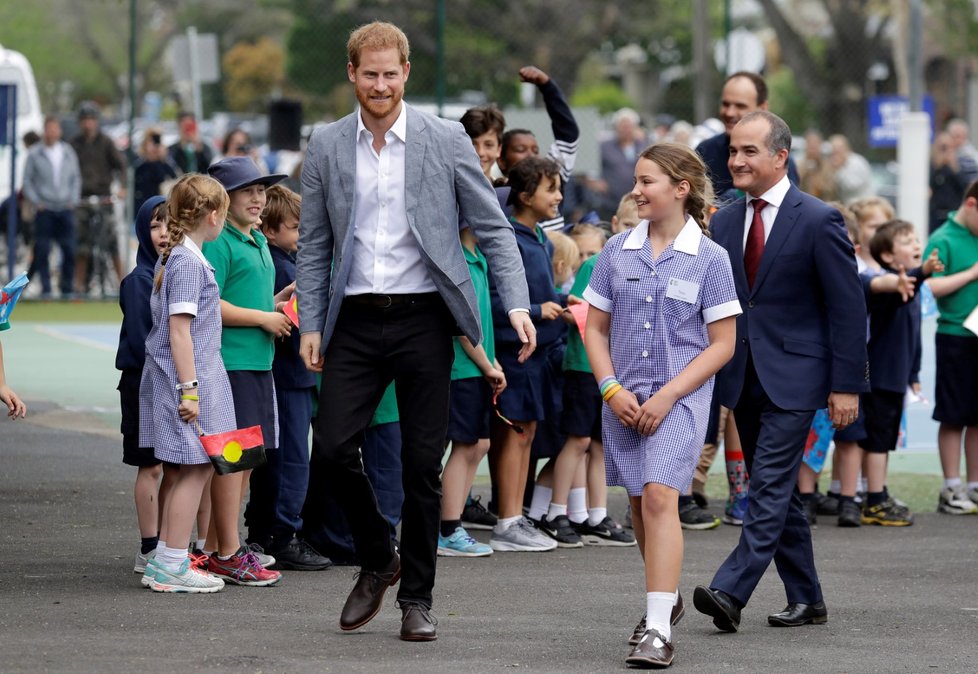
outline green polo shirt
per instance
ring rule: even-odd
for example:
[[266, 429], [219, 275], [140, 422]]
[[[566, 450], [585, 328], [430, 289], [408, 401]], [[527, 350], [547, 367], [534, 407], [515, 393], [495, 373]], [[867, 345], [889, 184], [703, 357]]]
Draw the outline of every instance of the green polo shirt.
[[[946, 222], [931, 234], [924, 255], [925, 260], [935, 248], [945, 267], [943, 272], [935, 273], [934, 276], [947, 276], [966, 270], [978, 262], [978, 238], [964, 226], [955, 221], [956, 212], [950, 212]], [[978, 304], [978, 282], [970, 282], [953, 293], [936, 299], [939, 315], [937, 323], [937, 333], [960, 336], [974, 337], [974, 333], [963, 327], [963, 322]]]
[[[578, 327], [574, 325], [569, 328], [567, 344], [563, 365], [563, 370], [588, 373], [592, 372]], [[580, 266], [569, 294], [581, 298], [589, 283], [598, 255], [593, 255]]]
[[[203, 253], [213, 267], [221, 299], [238, 307], [269, 312], [274, 311], [274, 266], [265, 237], [257, 230], [252, 230], [250, 237], [242, 233], [235, 227], [226, 221], [222, 232], [216, 240], [203, 244]], [[225, 326], [222, 331], [222, 355], [226, 371], [271, 371], [274, 354], [274, 337], [259, 327], [231, 327]]]
[[[488, 280], [488, 266], [487, 261], [480, 249], [476, 246], [474, 254], [463, 246], [463, 251], [472, 281], [480, 315], [483, 339], [481, 343], [490, 362], [494, 362], [495, 358], [491, 301]], [[451, 380], [480, 377], [484, 374], [471, 358], [465, 353], [456, 337], [454, 342], [455, 357], [451, 374]]]

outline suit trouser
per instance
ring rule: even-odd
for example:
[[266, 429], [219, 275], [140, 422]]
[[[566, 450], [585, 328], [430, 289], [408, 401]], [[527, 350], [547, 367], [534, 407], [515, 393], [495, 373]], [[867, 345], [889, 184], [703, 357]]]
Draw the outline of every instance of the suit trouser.
[[350, 525], [357, 554], [364, 569], [378, 570], [388, 565], [394, 553], [389, 524], [378, 507], [377, 498], [364, 469], [359, 443], [388, 384], [394, 380], [402, 438], [401, 458], [404, 495], [400, 549], [402, 570], [398, 599], [415, 601], [430, 606], [434, 582], [441, 493], [440, 476], [448, 424], [450, 373], [454, 355], [452, 339], [455, 323], [439, 295], [433, 292], [386, 308], [362, 305], [348, 298], [344, 302], [326, 352], [314, 447], [321, 455], [327, 485], [342, 507]]
[[773, 558], [785, 588], [788, 602], [811, 604], [823, 600], [814, 562], [811, 533], [797, 487], [797, 477], [814, 411], [793, 411], [779, 408], [768, 397], [758, 379], [752, 360], [748, 359], [743, 391], [735, 412], [749, 477], [748, 508], [738, 544], [718, 570], [710, 586], [725, 592], [745, 605]]

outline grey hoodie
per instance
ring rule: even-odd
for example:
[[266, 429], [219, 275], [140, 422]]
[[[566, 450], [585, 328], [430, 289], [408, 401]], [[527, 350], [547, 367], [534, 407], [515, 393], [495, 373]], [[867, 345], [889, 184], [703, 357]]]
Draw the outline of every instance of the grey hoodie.
[[77, 156], [70, 144], [60, 141], [64, 154], [58, 184], [55, 184], [52, 164], [44, 152], [44, 142], [36, 143], [29, 152], [26, 163], [23, 184], [24, 195], [30, 201], [51, 210], [62, 210], [69, 209], [78, 204], [81, 198], [81, 176]]

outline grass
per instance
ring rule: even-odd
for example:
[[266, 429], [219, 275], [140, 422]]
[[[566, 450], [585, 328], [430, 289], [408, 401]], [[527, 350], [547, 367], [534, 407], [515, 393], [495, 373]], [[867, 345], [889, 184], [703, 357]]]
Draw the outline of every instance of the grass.
[[121, 323], [122, 315], [117, 299], [98, 301], [75, 301], [71, 302], [53, 301], [41, 301], [24, 299], [18, 302], [12, 317], [12, 322], [62, 323], [66, 322], [83, 323]]

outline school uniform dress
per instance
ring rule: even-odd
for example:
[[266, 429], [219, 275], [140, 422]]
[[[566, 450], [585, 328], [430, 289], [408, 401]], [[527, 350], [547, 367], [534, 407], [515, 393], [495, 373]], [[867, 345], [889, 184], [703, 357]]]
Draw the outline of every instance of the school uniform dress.
[[200, 442], [197, 425], [184, 422], [179, 416], [180, 392], [175, 388], [179, 382], [170, 345], [169, 316], [177, 314], [194, 315], [190, 328], [193, 343], [200, 411], [197, 423], [206, 434], [214, 434], [236, 429], [235, 416], [230, 386], [221, 355], [221, 334], [220, 297], [212, 269], [201, 251], [188, 237], [183, 242], [173, 249], [166, 263], [161, 289], [151, 295], [150, 303], [153, 317], [153, 326], [146, 340], [146, 357], [140, 389], [140, 446], [155, 448], [155, 457], [161, 461], [178, 464], [203, 464], [210, 462]]
[[[706, 324], [741, 313], [728, 256], [722, 248], [702, 235], [699, 225], [691, 217], [674, 241], [654, 261], [648, 235], [649, 222], [643, 220], [634, 230], [614, 236], [600, 254], [584, 297], [593, 307], [611, 314], [610, 343], [615, 376], [624, 387], [635, 394], [640, 405], [671, 380], [710, 344]], [[625, 487], [630, 496], [640, 496], [647, 483], [664, 484], [684, 493], [689, 487], [706, 435], [713, 385], [712, 378], [677, 402], [653, 435], [646, 436], [622, 425], [606, 403], [602, 415], [607, 485]]]

